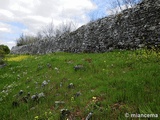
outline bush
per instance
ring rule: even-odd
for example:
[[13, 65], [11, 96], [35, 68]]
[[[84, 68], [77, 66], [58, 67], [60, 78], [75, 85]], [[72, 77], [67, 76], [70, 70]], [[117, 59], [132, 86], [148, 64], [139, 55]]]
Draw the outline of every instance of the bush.
[[0, 50], [0, 65], [4, 64], [4, 59], [3, 61], [4, 57], [4, 51]]
[[4, 45], [0, 45], [0, 65], [4, 64], [5, 63], [4, 60], [5, 54], [9, 54], [10, 52], [10, 48], [9, 50], [8, 46]]
[[3, 54], [1, 53], [5, 54], [9, 54], [10, 52], [10, 48], [9, 50], [8, 46], [4, 45], [0, 45], [0, 54]]

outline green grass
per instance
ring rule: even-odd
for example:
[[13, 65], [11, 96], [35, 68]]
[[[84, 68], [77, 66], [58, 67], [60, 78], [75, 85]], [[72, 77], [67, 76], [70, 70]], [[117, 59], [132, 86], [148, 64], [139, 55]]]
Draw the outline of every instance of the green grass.
[[[106, 53], [85, 54], [85, 53], [80, 54], [66, 53], [58, 53], [43, 55], [7, 55], [7, 66], [0, 70], [0, 120], [32, 120], [36, 119], [43, 120], [59, 120], [61, 115], [61, 109], [68, 109], [70, 113], [68, 116], [74, 118], [77, 120], [84, 120], [88, 114], [93, 111], [92, 120], [125, 120], [125, 113], [152, 114], [160, 114], [160, 60], [159, 53], [144, 51], [146, 50], [137, 50], [135, 51], [117, 51]], [[29, 97], [26, 103], [23, 98], [27, 95], [28, 91], [32, 95], [38, 94], [43, 92], [45, 96], [34, 101]], [[73, 68], [77, 65], [83, 65], [83, 67], [76, 71]], [[42, 82], [50, 80], [46, 86], [42, 87]], [[66, 103], [60, 104], [55, 104], [55, 101], [63, 101]], [[82, 94], [77, 97], [74, 96], [78, 91]], [[73, 83], [73, 88], [68, 88], [70, 83]], [[23, 95], [19, 95], [20, 90], [24, 91]]]

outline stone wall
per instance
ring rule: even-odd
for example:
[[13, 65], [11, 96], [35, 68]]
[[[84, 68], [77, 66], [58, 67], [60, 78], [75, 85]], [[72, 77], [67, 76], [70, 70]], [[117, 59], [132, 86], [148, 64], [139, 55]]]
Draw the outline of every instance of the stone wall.
[[75, 52], [75, 53], [82, 52], [104, 52], [109, 51], [115, 49], [135, 49], [141, 47], [145, 45], [149, 47], [152, 46], [159, 46], [160, 44], [160, 0], [143, 0], [143, 1], [134, 7], [127, 10], [125, 10], [120, 13], [119, 14], [106, 17], [93, 22], [91, 22], [86, 25], [82, 26], [75, 31], [70, 33], [71, 34], [65, 34], [54, 40], [39, 41], [33, 44], [17, 47], [13, 47], [11, 51], [11, 53], [16, 54], [43, 54], [50, 53], [58, 51]]

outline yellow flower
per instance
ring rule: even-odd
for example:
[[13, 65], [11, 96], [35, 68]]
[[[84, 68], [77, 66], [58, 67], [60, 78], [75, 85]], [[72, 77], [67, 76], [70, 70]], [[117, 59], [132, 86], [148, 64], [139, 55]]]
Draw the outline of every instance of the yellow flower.
[[74, 101], [74, 97], [71, 97], [71, 101]]
[[92, 97], [92, 101], [95, 102], [96, 102], [97, 97], [96, 99], [96, 97]]
[[40, 117], [36, 116], [35, 115], [35, 119], [38, 119]]
[[93, 100], [96, 100], [96, 97], [92, 97]]

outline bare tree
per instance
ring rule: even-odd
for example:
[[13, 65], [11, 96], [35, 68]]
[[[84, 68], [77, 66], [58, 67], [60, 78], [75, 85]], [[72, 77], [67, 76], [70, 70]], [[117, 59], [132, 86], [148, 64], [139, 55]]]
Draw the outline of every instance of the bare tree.
[[76, 30], [77, 26], [74, 22], [70, 21], [68, 22], [63, 22], [58, 26], [57, 27], [55, 31], [55, 37], [58, 37], [62, 35], [63, 34], [68, 34], [73, 31]]
[[122, 0], [122, 3], [127, 7], [125, 9], [131, 8], [135, 5], [137, 4], [137, 0]]
[[30, 44], [36, 42], [36, 40], [37, 40], [35, 36], [29, 35], [25, 35], [22, 33], [18, 39], [16, 41], [17, 46], [20, 46]]
[[125, 9], [127, 9], [131, 8], [137, 4], [140, 0], [113, 0], [110, 4], [109, 12], [110, 10], [112, 14], [116, 14]]
[[122, 5], [121, 1], [122, 2], [121, 0], [116, 0], [116, 2], [121, 11], [123, 10]]
[[36, 37], [38, 42], [39, 41], [43, 39], [43, 33], [40, 31], [38, 31]]
[[49, 40], [55, 39], [56, 38], [62, 35], [62, 34], [69, 33], [76, 29], [77, 27], [77, 26], [74, 22], [70, 21], [68, 22], [62, 22], [60, 25], [56, 26], [52, 23], [54, 22], [52, 22], [46, 26], [42, 28], [44, 29], [42, 30], [43, 32], [43, 36], [42, 34], [43, 38], [45, 38]]
[[68, 34], [77, 28], [77, 26], [74, 22], [70, 21], [71, 22], [63, 22], [59, 25], [55, 27], [53, 23], [54, 22], [52, 22], [46, 26], [42, 28], [42, 30], [36, 33], [38, 34], [36, 36], [28, 35], [24, 35], [23, 32], [17, 40], [16, 39], [17, 45], [18, 46], [20, 46], [29, 44], [33, 43], [37, 41], [44, 40], [54, 40], [63, 34]]
[[55, 36], [55, 28], [53, 24], [53, 22], [49, 23], [47, 26], [43, 27], [43, 30], [42, 31], [43, 35], [42, 36], [47, 39], [50, 40], [54, 38]]

